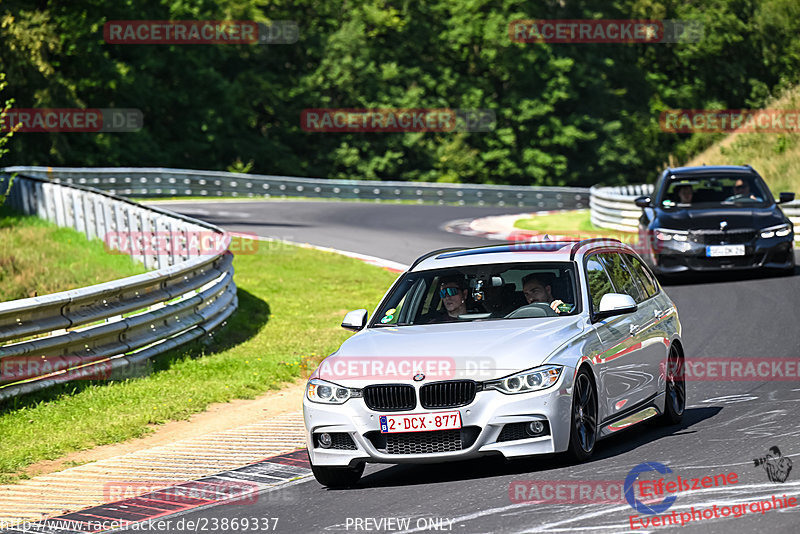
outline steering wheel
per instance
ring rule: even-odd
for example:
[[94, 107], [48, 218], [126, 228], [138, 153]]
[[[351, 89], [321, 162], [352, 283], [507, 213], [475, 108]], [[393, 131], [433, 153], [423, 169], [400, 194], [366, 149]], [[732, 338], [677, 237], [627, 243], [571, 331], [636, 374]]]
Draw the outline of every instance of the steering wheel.
[[753, 196], [742, 194], [737, 194], [727, 197], [723, 202], [734, 202], [738, 200], [746, 200], [754, 202], [762, 202], [763, 199]]
[[545, 317], [556, 317], [559, 315], [550, 306], [550, 304], [545, 302], [533, 302], [519, 308], [511, 312], [504, 317], [509, 318], [522, 318]]

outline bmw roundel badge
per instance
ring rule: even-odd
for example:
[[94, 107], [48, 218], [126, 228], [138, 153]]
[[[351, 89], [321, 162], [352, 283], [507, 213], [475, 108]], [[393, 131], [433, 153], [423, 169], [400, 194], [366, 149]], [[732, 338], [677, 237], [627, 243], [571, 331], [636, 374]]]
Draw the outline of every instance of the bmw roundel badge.
[[413, 378], [414, 381], [420, 381], [424, 380], [425, 376], [424, 374], [420, 373], [417, 374], [413, 376]]

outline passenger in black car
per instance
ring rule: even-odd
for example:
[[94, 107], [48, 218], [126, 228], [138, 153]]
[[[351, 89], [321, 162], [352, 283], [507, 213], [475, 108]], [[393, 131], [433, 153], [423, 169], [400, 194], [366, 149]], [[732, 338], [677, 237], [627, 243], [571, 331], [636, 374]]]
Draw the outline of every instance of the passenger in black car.
[[677, 187], [677, 192], [679, 203], [684, 204], [691, 204], [693, 195], [693, 190], [692, 186], [687, 184], [688, 185], [682, 185]]

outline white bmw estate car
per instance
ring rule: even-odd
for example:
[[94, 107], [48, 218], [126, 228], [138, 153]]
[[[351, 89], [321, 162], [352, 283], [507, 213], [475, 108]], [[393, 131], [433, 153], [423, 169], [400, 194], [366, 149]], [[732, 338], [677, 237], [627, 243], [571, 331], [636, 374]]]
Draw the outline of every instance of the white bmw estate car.
[[389, 463], [443, 462], [497, 454], [510, 458], [569, 451], [579, 462], [591, 456], [598, 440], [656, 416], [669, 425], [680, 422], [686, 403], [683, 370], [684, 350], [677, 310], [642, 259], [629, 247], [615, 240], [598, 239], [575, 242], [551, 241], [435, 251], [421, 257], [396, 280], [370, 318], [364, 309], [347, 313], [341, 326], [358, 332], [321, 363], [308, 381], [304, 403], [307, 447], [315, 478], [326, 487], [352, 486], [360, 479], [366, 462]]

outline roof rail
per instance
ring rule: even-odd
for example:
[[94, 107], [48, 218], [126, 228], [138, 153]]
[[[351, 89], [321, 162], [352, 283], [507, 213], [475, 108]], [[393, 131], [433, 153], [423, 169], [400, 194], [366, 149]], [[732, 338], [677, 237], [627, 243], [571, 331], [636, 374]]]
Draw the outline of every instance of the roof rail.
[[572, 248], [570, 254], [570, 261], [573, 261], [576, 254], [579, 249], [584, 246], [592, 243], [601, 242], [614, 242], [619, 243], [621, 246], [623, 243], [617, 239], [611, 238], [592, 238], [577, 242]]
[[427, 253], [421, 256], [414, 261], [408, 269], [410, 271], [416, 266], [423, 261], [435, 255], [448, 252], [452, 252], [462, 250], [466, 250], [468, 247], [449, 247], [435, 250]]

